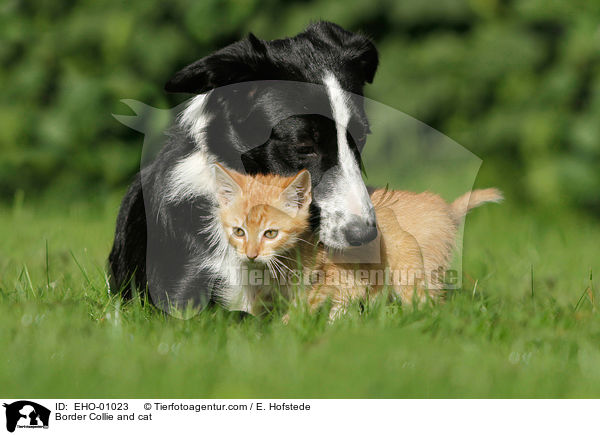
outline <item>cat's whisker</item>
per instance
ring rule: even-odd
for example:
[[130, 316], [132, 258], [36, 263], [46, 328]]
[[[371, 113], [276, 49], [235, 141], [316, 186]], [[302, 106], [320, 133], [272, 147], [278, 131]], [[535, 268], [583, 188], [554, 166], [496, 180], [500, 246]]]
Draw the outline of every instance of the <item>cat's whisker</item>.
[[[271, 263], [274, 267], [282, 276], [284, 275], [284, 271], [281, 268], [277, 263], [276, 261], [272, 261], [272, 263]], [[275, 260], [274, 258], [271, 260]], [[278, 281], [279, 283], [279, 280]]]
[[[275, 265], [274, 259], [272, 255], [268, 258], [267, 263], [276, 273]], [[277, 275], [279, 274], [275, 273], [275, 275]]]
[[279, 254], [271, 254], [275, 257], [291, 261], [296, 262], [299, 260], [294, 258], [293, 258]]
[[300, 275], [299, 271], [295, 271], [293, 270], [282, 262], [282, 261], [276, 258], [273, 259], [282, 266], [286, 268], [290, 273], [296, 277], [300, 277]]
[[297, 237], [296, 235], [295, 239], [301, 241], [302, 241], [309, 244], [313, 245], [316, 243], [313, 243], [307, 240], [300, 237]]
[[272, 265], [269, 265], [269, 270], [274, 284], [278, 287], [279, 287], [279, 275], [275, 269]]
[[275, 267], [279, 270], [282, 276], [286, 275], [286, 271], [281, 267], [284, 266], [280, 261], [274, 258], [273, 259], [273, 263]]
[[297, 237], [296, 238], [297, 241], [303, 242], [311, 246], [316, 246], [316, 244], [308, 241], [304, 239]]
[[277, 258], [273, 258], [273, 259], [276, 263], [277, 264], [281, 266], [279, 267], [283, 267], [293, 273], [292, 269], [289, 267], [283, 262]]
[[279, 284], [279, 278], [278, 274], [275, 269], [270, 259], [266, 263], [269, 270], [273, 279]]

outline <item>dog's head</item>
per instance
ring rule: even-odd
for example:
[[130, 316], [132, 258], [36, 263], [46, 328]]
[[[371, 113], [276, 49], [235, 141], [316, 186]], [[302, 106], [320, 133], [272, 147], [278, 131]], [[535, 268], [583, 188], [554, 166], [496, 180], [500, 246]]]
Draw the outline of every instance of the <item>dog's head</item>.
[[[295, 37], [270, 41], [261, 41], [252, 35], [186, 67], [175, 75], [165, 86], [166, 91], [202, 94], [215, 90], [198, 100], [201, 104], [191, 104], [184, 115], [190, 127], [202, 130], [204, 145], [221, 161], [233, 168], [251, 173], [274, 173], [289, 176], [303, 169], [309, 169], [313, 184], [313, 220], [323, 242], [334, 249], [360, 245], [374, 239], [377, 234], [373, 207], [362, 178], [360, 153], [365, 143], [369, 128], [362, 101], [363, 85], [372, 82], [378, 63], [377, 51], [369, 39], [361, 35], [351, 33], [332, 23], [320, 22], [312, 25]], [[207, 123], [196, 123], [192, 118], [206, 113], [217, 114]]]

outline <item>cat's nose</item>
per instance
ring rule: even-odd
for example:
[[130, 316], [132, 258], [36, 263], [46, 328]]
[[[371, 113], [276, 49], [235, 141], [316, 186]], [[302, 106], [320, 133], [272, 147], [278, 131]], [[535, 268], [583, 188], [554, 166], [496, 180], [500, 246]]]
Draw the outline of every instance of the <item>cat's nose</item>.
[[378, 233], [375, 220], [364, 220], [358, 216], [352, 216], [352, 217], [346, 226], [343, 231], [345, 237], [349, 245], [354, 246], [359, 246], [370, 242], [376, 238]]
[[256, 252], [254, 253], [248, 253], [246, 254], [248, 259], [253, 261], [254, 260], [258, 257], [258, 253]]

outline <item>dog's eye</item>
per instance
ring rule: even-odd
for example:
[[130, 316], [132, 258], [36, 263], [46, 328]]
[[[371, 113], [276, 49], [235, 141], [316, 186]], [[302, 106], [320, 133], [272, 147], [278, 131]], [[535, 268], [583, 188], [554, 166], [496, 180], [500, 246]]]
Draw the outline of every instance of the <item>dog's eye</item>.
[[314, 145], [310, 144], [302, 143], [297, 145], [296, 150], [299, 154], [307, 155], [316, 153]]
[[245, 232], [242, 228], [236, 227], [234, 227], [233, 230], [233, 235], [235, 235], [237, 237], [243, 237], [245, 236]]
[[278, 230], [273, 229], [269, 229], [264, 232], [264, 236], [269, 239], [274, 239], [278, 234]]

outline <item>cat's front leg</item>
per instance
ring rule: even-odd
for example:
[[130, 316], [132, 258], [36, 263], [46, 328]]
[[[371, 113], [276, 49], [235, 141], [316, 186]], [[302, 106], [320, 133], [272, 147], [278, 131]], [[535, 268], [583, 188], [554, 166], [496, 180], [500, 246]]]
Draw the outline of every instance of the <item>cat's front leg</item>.
[[338, 298], [338, 290], [336, 287], [323, 285], [313, 287], [308, 293], [307, 301], [310, 313], [313, 314], [321, 307], [330, 299], [334, 301]]
[[347, 303], [334, 303], [331, 308], [330, 312], [329, 313], [329, 323], [332, 323], [340, 318], [347, 313], [347, 309], [348, 305]]

